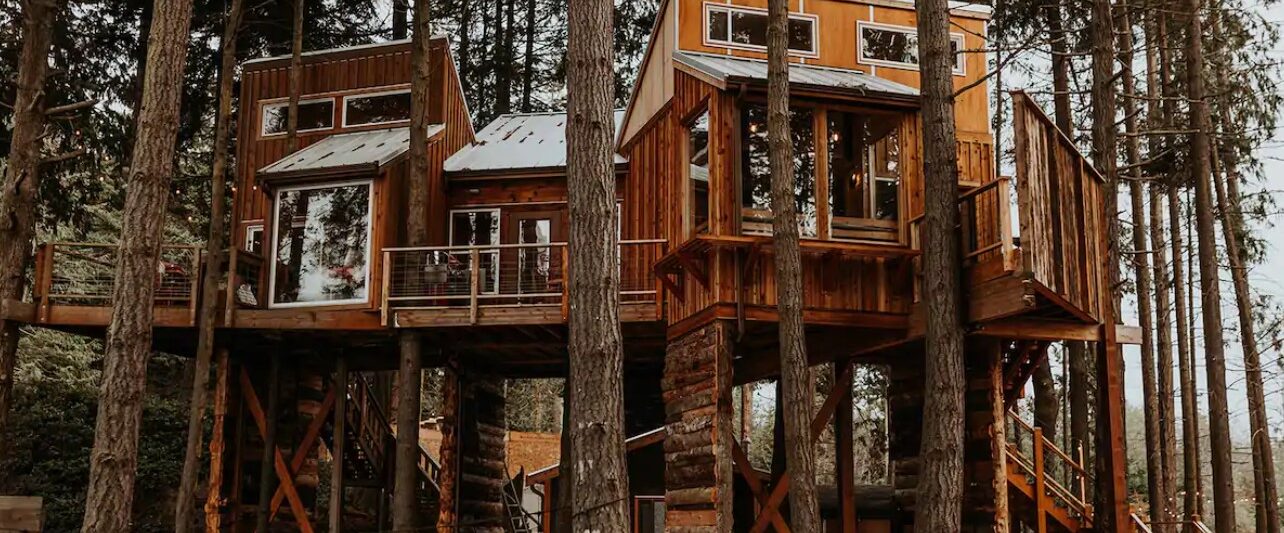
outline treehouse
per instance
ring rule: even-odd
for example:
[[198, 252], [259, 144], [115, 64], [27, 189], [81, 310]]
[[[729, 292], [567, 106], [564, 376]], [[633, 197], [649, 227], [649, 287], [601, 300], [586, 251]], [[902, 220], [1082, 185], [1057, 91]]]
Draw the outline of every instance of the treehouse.
[[[316, 515], [317, 449], [328, 449], [345, 493], [344, 524], [385, 525], [392, 467], [389, 382], [400, 330], [418, 330], [425, 340], [425, 365], [454, 367], [461, 379], [460, 448], [458, 503], [461, 520], [523, 532], [518, 488], [503, 470], [505, 398], [496, 379], [565, 376], [569, 269], [565, 112], [509, 114], [475, 130], [445, 35], [431, 39], [428, 187], [419, 213], [410, 209], [410, 45], [402, 41], [304, 53], [294, 148], [288, 134], [290, 57], [255, 59], [242, 64], [231, 247], [217, 264], [193, 246], [166, 245], [159, 260], [155, 298], [156, 348], [190, 354], [195, 347], [200, 271], [215, 263], [224, 269], [224, 289], [217, 297], [217, 344], [222, 350], [210, 470], [221, 474], [205, 505], [208, 520], [241, 532], [258, 512], [310, 532]], [[780, 509], [789, 480], [753, 469], [733, 430], [732, 388], [778, 376], [776, 291], [766, 127], [766, 0], [662, 1], [628, 105], [615, 113], [621, 327], [624, 335], [626, 431], [646, 435], [664, 474], [634, 507], [647, 509], [646, 530], [699, 528], [789, 531]], [[914, 5], [896, 0], [799, 0], [789, 3], [790, 102], [808, 353], [813, 364], [833, 363], [833, 387], [812, 424], [814, 437], [832, 424], [838, 450], [826, 513], [835, 531], [911, 531], [923, 408], [923, 157]], [[1094, 522], [1082, 459], [1004, 415], [1053, 341], [1098, 341], [1107, 417], [1121, 420], [1116, 343], [1134, 342], [1133, 329], [1116, 325], [1106, 273], [1105, 181], [1027, 96], [1014, 93], [1015, 178], [998, 175], [987, 92], [986, 7], [959, 3], [952, 10], [958, 191], [967, 334], [967, 528], [978, 530], [1010, 516], [1034, 529], [1081, 530]], [[110, 317], [114, 245], [58, 242], [41, 244], [29, 300], [3, 302], [4, 317], [40, 326], [101, 336]], [[887, 365], [891, 486], [858, 492], [853, 477], [851, 369], [860, 362]], [[424, 516], [435, 518], [441, 465], [424, 449], [418, 465]], [[1115, 506], [1105, 511], [1126, 523], [1120, 434], [1110, 434]], [[405, 225], [412, 216], [428, 222], [429, 246], [408, 246]], [[266, 428], [276, 418], [293, 426], [273, 443]], [[258, 494], [266, 476], [280, 481], [270, 502]], [[872, 519], [861, 494], [881, 495]]]

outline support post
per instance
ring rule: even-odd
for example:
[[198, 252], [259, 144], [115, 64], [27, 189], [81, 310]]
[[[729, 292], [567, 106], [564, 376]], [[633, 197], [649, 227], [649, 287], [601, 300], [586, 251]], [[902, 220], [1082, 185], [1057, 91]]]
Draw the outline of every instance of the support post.
[[343, 504], [344, 489], [343, 481], [345, 446], [348, 379], [347, 360], [341, 353], [336, 360], [334, 384], [335, 392], [335, 406], [333, 412], [333, 437], [330, 491], [329, 502], [329, 525], [331, 533], [338, 533], [342, 531]]
[[1098, 359], [1097, 363], [1098, 405], [1098, 416], [1105, 419], [1098, 422], [1094, 455], [1095, 459], [1097, 494], [1096, 501], [1107, 505], [1095, 505], [1094, 522], [1103, 526], [1103, 531], [1126, 531], [1130, 523], [1131, 515], [1127, 500], [1125, 449], [1123, 422], [1123, 402], [1122, 361], [1119, 355], [1113, 306], [1107, 301], [1101, 305], [1103, 318], [1102, 341], [1097, 343]]
[[[841, 394], [836, 411], [834, 423], [837, 442], [836, 451], [838, 493], [842, 533], [856, 533], [857, 527], [855, 505], [855, 475], [853, 433], [853, 404], [852, 387], [849, 382], [842, 390], [835, 390], [830, 394]], [[843, 366], [852, 364], [835, 362], [833, 366], [833, 383], [841, 383], [840, 376]]]
[[1046, 478], [1044, 454], [1044, 439], [1041, 427], [1035, 427], [1033, 437], [1033, 464], [1035, 480], [1034, 497], [1036, 520], [1036, 533], [1043, 533], [1047, 531], [1047, 510]]
[[[398, 385], [397, 391], [396, 436], [392, 514], [394, 531], [408, 531], [418, 527], [417, 494], [420, 471], [418, 465], [419, 449], [418, 436], [422, 379], [421, 374], [421, 340], [419, 332], [404, 329], [400, 334], [400, 363], [397, 375]], [[474, 268], [474, 280], [478, 271]], [[474, 296], [476, 286], [474, 281]]]
[[229, 386], [229, 356], [227, 348], [221, 347], [217, 351], [216, 372], [216, 381], [213, 399], [213, 426], [209, 444], [210, 462], [207, 496], [204, 508], [206, 529], [207, 533], [219, 533], [221, 525], [223, 458], [225, 447], [225, 424]]
[[281, 357], [280, 353], [274, 350], [270, 357], [270, 364], [268, 380], [268, 395], [265, 416], [265, 429], [263, 436], [259, 485], [259, 494], [256, 518], [256, 531], [267, 532], [270, 519], [270, 500], [275, 489], [275, 465], [276, 439], [280, 389], [280, 383]]

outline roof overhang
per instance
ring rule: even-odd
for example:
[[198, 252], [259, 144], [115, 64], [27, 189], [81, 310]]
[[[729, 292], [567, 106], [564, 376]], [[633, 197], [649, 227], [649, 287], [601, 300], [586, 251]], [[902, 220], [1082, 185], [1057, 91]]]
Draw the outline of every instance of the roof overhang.
[[[255, 175], [257, 180], [269, 187], [275, 184], [303, 181], [313, 181], [376, 175], [389, 166], [399, 163], [409, 155], [410, 127], [399, 127], [337, 134], [329, 136], [302, 149], [294, 152], [258, 170]], [[427, 139], [431, 139], [444, 132], [444, 124], [433, 124], [428, 127]]]
[[[901, 107], [917, 108], [919, 104], [919, 91], [912, 87], [873, 76], [857, 70], [790, 63], [790, 94], [814, 96], [859, 101]], [[744, 87], [764, 90], [767, 82], [767, 62], [762, 60], [684, 51], [674, 51], [673, 56], [675, 67], [722, 90]]]

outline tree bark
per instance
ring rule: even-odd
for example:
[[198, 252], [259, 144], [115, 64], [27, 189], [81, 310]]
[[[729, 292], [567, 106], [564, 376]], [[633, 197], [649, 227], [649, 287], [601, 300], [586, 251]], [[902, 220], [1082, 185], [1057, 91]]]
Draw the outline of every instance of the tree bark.
[[292, 153], [298, 149], [297, 131], [298, 127], [298, 108], [301, 90], [302, 63], [301, 56], [302, 52], [304, 5], [305, 0], [294, 0], [293, 9], [293, 24], [291, 58], [288, 75], [288, 90], [289, 94], [287, 124], [287, 141], [286, 154]]
[[1051, 47], [1051, 64], [1053, 89], [1054, 117], [1057, 128], [1073, 139], [1074, 132], [1069, 82], [1069, 73], [1070, 59], [1068, 41], [1068, 33], [1064, 29], [1062, 19], [1064, 15], [1061, 0], [1048, 0], [1044, 6], [1044, 16]]
[[1166, 433], [1161, 415], [1156, 372], [1152, 271], [1147, 250], [1148, 222], [1145, 210], [1145, 196], [1143, 176], [1139, 165], [1142, 160], [1140, 141], [1136, 81], [1132, 65], [1134, 60], [1134, 42], [1131, 5], [1121, 5], [1118, 29], [1125, 129], [1127, 135], [1125, 150], [1126, 162], [1129, 166], [1129, 192], [1132, 228], [1131, 234], [1133, 251], [1131, 255], [1136, 284], [1139, 324], [1142, 331], [1142, 341], [1140, 347], [1149, 513], [1156, 533], [1172, 532], [1170, 506], [1170, 471], [1165, 470], [1164, 437]]
[[346, 354], [340, 353], [336, 359], [333, 386], [335, 401], [333, 408], [332, 438], [330, 484], [328, 519], [330, 533], [341, 533], [344, 513], [344, 463], [346, 452], [346, 419], [349, 377]]
[[460, 420], [460, 378], [453, 361], [445, 367], [442, 386], [441, 439], [438, 457], [442, 468], [438, 482], [439, 487], [438, 516], [435, 530], [443, 532], [456, 532], [460, 530], [456, 525], [458, 521], [458, 501], [457, 488], [459, 484], [460, 456], [460, 436], [458, 431]]
[[524, 45], [521, 107], [521, 112], [528, 113], [532, 111], [532, 97], [535, 72], [535, 63], [534, 44], [536, 32], [536, 0], [526, 0]]
[[272, 518], [270, 506], [262, 502], [268, 502], [275, 492], [277, 479], [274, 467], [279, 416], [281, 357], [279, 353], [274, 352], [270, 356], [268, 375], [266, 406], [264, 408], [265, 423], [260, 460], [260, 469], [258, 502], [260, 502], [256, 511], [256, 531], [267, 531]]
[[569, 249], [569, 380], [572, 396], [570, 433], [575, 470], [572, 478], [563, 479], [575, 482], [571, 520], [574, 531], [624, 532], [629, 530], [628, 475], [624, 434], [622, 341], [618, 314], [619, 276], [613, 149], [613, 3], [606, 0], [578, 0], [568, 3], [568, 119], [566, 124], [568, 192], [570, 222]]
[[[1260, 353], [1257, 345], [1251, 287], [1248, 277], [1248, 258], [1242, 247], [1241, 237], [1246, 231], [1240, 205], [1238, 156], [1233, 146], [1213, 152], [1216, 167], [1220, 166], [1220, 172], [1213, 172], [1217, 202], [1236, 301], [1240, 340], [1244, 361], [1255, 483], [1255, 514], [1259, 533], [1279, 533], [1281, 525], [1270, 426], [1267, 413]], [[1217, 62], [1216, 77], [1218, 87], [1224, 92], [1231, 91], [1228, 72], [1232, 59], [1224, 47], [1226, 43], [1219, 41], [1215, 45], [1221, 60]], [[1228, 109], [1223, 109], [1219, 116], [1223, 136], [1231, 136], [1236, 127]], [[1212, 35], [1221, 35], [1220, 12], [1223, 7], [1219, 5], [1212, 10], [1211, 31]]]
[[1055, 441], [1057, 433], [1057, 426], [1060, 405], [1051, 365], [1046, 361], [1035, 368], [1032, 378], [1034, 393], [1034, 413], [1035, 425], [1043, 429], [1043, 435], [1051, 441]]
[[963, 336], [961, 307], [960, 248], [957, 231], [958, 221], [957, 156], [954, 111], [953, 56], [951, 52], [949, 11], [946, 0], [918, 0], [917, 5], [919, 55], [921, 59], [922, 107], [925, 194], [924, 220], [923, 291], [926, 309], [926, 341], [924, 411], [933, 415], [924, 417], [920, 456], [921, 460], [914, 525], [915, 531], [956, 531], [960, 529], [963, 492], [964, 396]]
[[[0, 196], [0, 301], [22, 299], [26, 270], [31, 260], [32, 241], [35, 234], [35, 206], [39, 177], [41, 134], [45, 123], [43, 90], [47, 73], [53, 23], [60, 5], [58, 0], [25, 0], [24, 4], [22, 41], [14, 101], [10, 148]], [[20, 333], [19, 322], [0, 319], [0, 457], [4, 457], [8, 444], [6, 438]]]
[[[409, 246], [423, 246], [429, 244], [429, 218], [430, 173], [428, 127], [430, 122], [431, 48], [430, 0], [415, 0], [413, 13], [411, 102], [410, 171], [407, 180], [407, 208], [406, 226]], [[417, 527], [417, 494], [419, 470], [418, 463], [419, 449], [418, 434], [422, 388], [422, 342], [418, 332], [404, 329], [400, 334], [400, 351], [397, 392], [395, 469], [392, 514], [394, 530], [409, 530]]]
[[504, 18], [502, 31], [498, 34], [500, 46], [499, 60], [496, 75], [496, 115], [509, 113], [512, 108], [512, 86], [515, 80], [514, 57], [513, 48], [515, 16], [515, 1], [500, 2], [504, 9]]
[[821, 524], [816, 496], [814, 453], [810, 431], [814, 408], [814, 391], [806, 351], [805, 326], [803, 320], [803, 285], [798, 220], [794, 187], [795, 180], [794, 157], [792, 142], [787, 40], [788, 0], [768, 0], [768, 89], [767, 108], [775, 273], [778, 316], [781, 397], [778, 404], [784, 423], [786, 469], [789, 479], [790, 526], [797, 531], [818, 531]]
[[192, 3], [178, 0], [155, 0], [153, 28], [148, 42], [148, 57], [138, 135], [135, 140], [117, 258], [111, 320], [108, 327], [94, 444], [90, 459], [90, 473], [83, 526], [85, 532], [116, 532], [129, 530], [148, 357], [151, 353], [153, 300], [169, 184], [174, 166], [174, 153]]
[[199, 474], [210, 363], [214, 349], [215, 323], [220, 292], [219, 287], [222, 275], [221, 260], [224, 250], [226, 183], [233, 92], [236, 63], [236, 42], [243, 12], [244, 0], [233, 0], [228, 12], [221, 43], [221, 60], [219, 76], [219, 100], [216, 118], [211, 184], [210, 226], [205, 251], [205, 262], [202, 280], [198, 330], [198, 340], [193, 381], [189, 405], [189, 419], [186, 447], [175, 510], [175, 533], [185, 533], [191, 529], [194, 497]]
[[1215, 525], [1217, 533], [1230, 533], [1235, 531], [1234, 485], [1232, 464], [1221, 302], [1210, 175], [1211, 154], [1210, 143], [1211, 122], [1205, 92], [1205, 69], [1202, 45], [1203, 22], [1200, 14], [1201, 0], [1187, 0], [1188, 27], [1185, 46], [1187, 83], [1192, 130], [1190, 165], [1195, 188], [1195, 212], [1198, 235], [1201, 305], [1205, 350], [1206, 381], [1208, 389], [1208, 411], [1214, 498]]

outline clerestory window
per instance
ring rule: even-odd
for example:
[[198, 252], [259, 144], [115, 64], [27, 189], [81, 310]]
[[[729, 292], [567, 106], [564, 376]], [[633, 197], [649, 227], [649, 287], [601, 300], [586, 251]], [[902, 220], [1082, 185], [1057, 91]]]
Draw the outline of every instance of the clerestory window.
[[[767, 10], [727, 5], [705, 3], [706, 44], [711, 45], [762, 51], [766, 51], [768, 19]], [[813, 15], [793, 13], [789, 15], [788, 34], [788, 47], [791, 52], [802, 55], [813, 56], [817, 54], [817, 18]]]
[[[859, 63], [912, 70], [918, 70], [919, 64], [918, 36], [916, 28], [887, 24], [857, 21], [858, 39], [857, 46]], [[961, 76], [966, 74], [966, 63], [964, 55], [960, 51], [964, 50], [964, 35], [956, 33], [950, 34], [952, 52], [954, 53], [954, 74]]]

